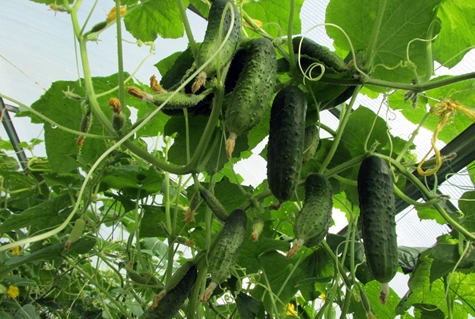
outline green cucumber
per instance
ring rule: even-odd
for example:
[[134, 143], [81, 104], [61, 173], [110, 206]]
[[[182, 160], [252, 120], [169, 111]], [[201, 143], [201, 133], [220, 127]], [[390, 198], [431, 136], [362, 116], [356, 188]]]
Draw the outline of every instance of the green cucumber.
[[200, 187], [200, 193], [201, 197], [213, 213], [218, 219], [219, 221], [224, 222], [228, 219], [229, 216], [226, 210], [219, 201], [209, 190], [202, 187]]
[[302, 158], [304, 149], [305, 129], [305, 118], [307, 101], [306, 96], [297, 86], [287, 86], [280, 91], [274, 99], [271, 110], [270, 119], [270, 128], [267, 155], [267, 176], [269, 187], [272, 193], [278, 200], [279, 204], [270, 208], [278, 208], [280, 204], [290, 199], [294, 192], [299, 181], [302, 164]]
[[[342, 59], [333, 52], [323, 46], [308, 38], [302, 38], [300, 35], [292, 39], [292, 44], [295, 55], [300, 52], [301, 55], [305, 55], [318, 61], [325, 65], [325, 67], [330, 68], [336, 71], [343, 71], [347, 69], [347, 66], [343, 59]], [[306, 60], [301, 60], [301, 62], [306, 62], [301, 64], [308, 66]], [[309, 64], [312, 62], [310, 60]]]
[[380, 300], [382, 304], [386, 303], [389, 292], [388, 284], [397, 273], [398, 263], [398, 252], [395, 217], [395, 201], [392, 175], [388, 166], [384, 160], [376, 156], [372, 155], [365, 158], [361, 164], [358, 175], [358, 189], [360, 214], [362, 222], [362, 236], [366, 258], [369, 270], [373, 277], [382, 284], [380, 296]]
[[265, 38], [257, 38], [252, 41], [248, 49], [243, 69], [240, 74], [235, 88], [231, 96], [229, 105], [226, 110], [225, 119], [226, 130], [230, 133], [227, 143], [227, 151], [228, 157], [231, 157], [236, 137], [250, 130], [259, 123], [270, 103], [274, 91], [274, 87], [276, 80], [277, 65], [274, 47], [271, 41]]
[[[195, 81], [192, 91], [195, 92], [199, 89], [206, 79], [213, 76], [220, 70], [230, 62], [239, 44], [241, 32], [241, 19], [238, 11], [232, 0], [217, 0], [212, 3], [208, 17], [208, 23], [203, 42], [201, 44], [197, 53], [196, 60], [196, 67], [199, 68], [205, 64], [218, 50], [231, 27], [230, 35], [223, 47], [216, 57], [209, 63], [205, 67]], [[221, 33], [220, 34], [221, 21], [223, 21]], [[232, 11], [234, 14], [234, 20], [232, 20]]]
[[193, 264], [181, 278], [178, 283], [163, 296], [158, 302], [154, 302], [151, 307], [146, 310], [139, 318], [142, 319], [172, 319], [182, 306], [189, 295], [196, 280], [197, 274], [197, 267]]
[[296, 218], [293, 229], [295, 237], [297, 241], [287, 255], [288, 258], [292, 257], [303, 246], [311, 247], [319, 245], [328, 233], [332, 217], [332, 188], [330, 182], [323, 174], [312, 173], [307, 176], [305, 183], [305, 201], [301, 209]]
[[259, 217], [255, 217], [253, 220], [251, 238], [251, 240], [255, 242], [258, 241], [260, 234], [263, 232], [265, 223], [263, 219]]
[[75, 223], [71, 232], [68, 238], [64, 245], [64, 250], [68, 250], [72, 244], [79, 240], [81, 237], [85, 228], [86, 224], [85, 220], [81, 218], [78, 218], [75, 222]]
[[319, 144], [320, 139], [319, 134], [319, 129], [317, 125], [312, 125], [305, 128], [304, 150], [303, 156], [302, 163], [305, 163], [314, 158], [317, 149]]
[[209, 258], [208, 268], [211, 275], [211, 282], [206, 289], [200, 299], [200, 301], [205, 302], [210, 298], [215, 288], [229, 277], [237, 259], [240, 250], [245, 238], [247, 223], [247, 216], [243, 209], [236, 209], [230, 214], [223, 227], [222, 231], [211, 256]]

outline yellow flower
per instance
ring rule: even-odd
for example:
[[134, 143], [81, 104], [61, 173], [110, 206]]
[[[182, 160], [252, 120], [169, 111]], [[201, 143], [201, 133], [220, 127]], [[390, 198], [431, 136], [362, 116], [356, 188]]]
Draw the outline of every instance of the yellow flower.
[[20, 249], [20, 248], [21, 247], [17, 246], [13, 248], [12, 249], [11, 254], [14, 255], [19, 255]]
[[286, 316], [296, 316], [298, 315], [296, 311], [295, 310], [295, 305], [291, 303], [290, 302], [287, 306]]
[[15, 299], [19, 295], [19, 291], [18, 287], [14, 286], [9, 286], [7, 293], [11, 298]]
[[[113, 7], [107, 16], [106, 21], [108, 24], [116, 19], [116, 7]], [[126, 13], [127, 10], [125, 6], [121, 6], [120, 8], [120, 12], [119, 13], [122, 18]]]
[[320, 298], [322, 298], [322, 300], [324, 300], [326, 296], [324, 293], [321, 293]]

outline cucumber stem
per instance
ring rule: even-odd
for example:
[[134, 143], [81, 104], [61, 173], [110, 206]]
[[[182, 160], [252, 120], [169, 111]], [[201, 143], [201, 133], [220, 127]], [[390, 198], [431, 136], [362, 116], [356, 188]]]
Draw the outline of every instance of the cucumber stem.
[[390, 292], [388, 283], [381, 283], [381, 289], [379, 297], [379, 300], [382, 305], [385, 305], [387, 302], [388, 297]]
[[292, 247], [288, 252], [286, 255], [286, 258], [290, 258], [294, 256], [301, 248], [304, 244], [305, 243], [304, 239], [298, 239]]

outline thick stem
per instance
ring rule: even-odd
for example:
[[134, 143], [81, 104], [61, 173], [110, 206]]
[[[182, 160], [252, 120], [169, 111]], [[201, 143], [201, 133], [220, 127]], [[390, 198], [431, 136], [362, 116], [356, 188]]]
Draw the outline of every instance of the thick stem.
[[183, 0], [176, 0], [177, 5], [179, 9], [181, 18], [187, 37], [193, 56], [196, 57], [197, 51], [198, 51], [197, 46], [192, 33], [191, 27], [188, 20], [186, 13], [186, 9], [183, 4]]
[[376, 52], [376, 48], [378, 41], [379, 33], [381, 26], [384, 14], [386, 7], [386, 0], [380, 0], [379, 3], [378, 11], [372, 31], [372, 33], [368, 45], [366, 60], [365, 66], [365, 70], [370, 70], [372, 67], [374, 59]]
[[343, 117], [340, 121], [337, 131], [337, 133], [335, 137], [329, 152], [326, 157], [319, 169], [319, 173], [323, 173], [326, 169], [328, 165], [333, 157], [337, 149], [342, 136], [349, 118], [351, 114], [351, 110], [355, 100], [361, 88], [359, 85], [355, 90], [355, 91], [349, 105], [346, 106], [346, 110]]

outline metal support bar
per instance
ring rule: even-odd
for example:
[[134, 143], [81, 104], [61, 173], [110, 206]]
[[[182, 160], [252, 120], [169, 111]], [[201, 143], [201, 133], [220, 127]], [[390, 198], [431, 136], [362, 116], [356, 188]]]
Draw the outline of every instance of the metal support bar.
[[10, 117], [9, 113], [3, 100], [3, 98], [0, 98], [0, 112], [2, 120], [3, 125], [12, 145], [20, 163], [21, 167], [25, 170], [27, 169], [27, 164], [28, 160], [24, 151], [19, 145], [20, 141]]

